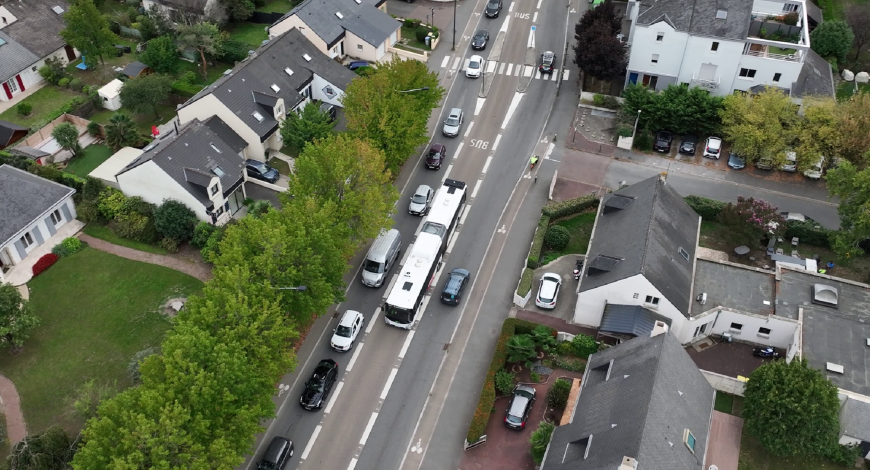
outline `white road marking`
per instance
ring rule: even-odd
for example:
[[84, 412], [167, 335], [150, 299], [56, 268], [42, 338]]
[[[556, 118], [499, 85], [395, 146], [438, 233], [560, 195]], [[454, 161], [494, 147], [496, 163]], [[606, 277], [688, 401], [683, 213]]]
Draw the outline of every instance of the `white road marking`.
[[[474, 122], [472, 121], [468, 126], [464, 134], [464, 137], [468, 137], [469, 134], [472, 128], [473, 128]], [[457, 149], [457, 153], [458, 155], [458, 151]], [[462, 145], [462, 143], [459, 144]], [[456, 158], [455, 156], [454, 158]]]
[[362, 343], [358, 345], [357, 346], [346, 369], [347, 373], [351, 371], [360, 353], [364, 346], [364, 343]]
[[324, 410], [324, 414], [329, 414], [333, 406], [336, 401], [339, 394], [343, 387], [344, 383], [343, 381], [339, 382], [328, 403]]
[[555, 147], [555, 145], [554, 143], [550, 143], [544, 156], [544, 159], [548, 159]]
[[373, 328], [373, 326], [381, 311], [381, 307], [378, 307], [375, 311], [372, 317], [369, 321], [369, 325], [367, 327], [365, 332], [366, 334], [370, 333]]
[[536, 23], [538, 14], [537, 10], [536, 12], [534, 12], [533, 18], [532, 22], [535, 23]]
[[[457, 149], [454, 154], [454, 161], [457, 160], [458, 160], [460, 153], [462, 150], [464, 146], [464, 142], [460, 142], [460, 143], [457, 148]], [[466, 135], [467, 137], [467, 132]]]
[[538, 0], [538, 2], [536, 8], [536, 9], [540, 9], [542, 2], [542, 0]]
[[509, 23], [510, 21], [510, 17], [507, 17], [504, 22], [502, 26], [499, 31], [502, 32], [507, 32]]
[[535, 26], [530, 27], [530, 34], [528, 42], [528, 48], [533, 49], [535, 48]]
[[526, 77], [531, 77], [533, 72], [534, 72], [534, 67], [530, 65], [526, 65], [525, 67], [524, 65], [523, 76]]
[[499, 67], [498, 72], [499, 75], [503, 74], [506, 64], [507, 63], [501, 63]]
[[405, 342], [402, 347], [398, 356], [398, 358], [403, 359], [407, 351], [415, 333], [415, 330], [410, 330], [407, 337]]
[[353, 458], [350, 463], [347, 470], [354, 470], [356, 465], [358, 461], [356, 458]]
[[452, 164], [450, 165], [449, 165], [443, 176], [442, 183], [447, 179], [453, 166]]
[[524, 94], [522, 93], [516, 92], [514, 96], [507, 112], [504, 120], [501, 126], [501, 129], [505, 129], [512, 116], [519, 104], [521, 99]]
[[553, 81], [557, 81], [558, 75], [554, 74], [551, 74], [550, 80]]
[[535, 76], [535, 78], [536, 80], [541, 78], [542, 77], [542, 73], [541, 75], [540, 71], [536, 71]]
[[482, 181], [483, 180], [478, 180], [477, 183], [476, 183], [471, 195], [472, 198], [475, 198], [478, 191], [481, 185]]
[[507, 11], [512, 12], [514, 4], [514, 2], [511, 2], [509, 6], [509, 10]]
[[488, 61], [485, 73], [490, 74], [494, 73], [497, 65], [498, 65], [498, 63], [493, 61]]
[[301, 460], [305, 460], [310, 452], [322, 428], [322, 425], [318, 425], [315, 429], [309, 441], [300, 458]]
[[477, 101], [475, 108], [474, 115], [477, 116], [482, 108], [485, 102], [486, 98], [478, 98]]
[[516, 68], [516, 71], [514, 75], [517, 77], [521, 75], [520, 74], [522, 69], [522, 67], [518, 64]]
[[370, 434], [374, 424], [377, 418], [378, 414], [377, 412], [373, 412], [368, 423], [366, 427], [363, 435], [359, 443], [359, 444], [364, 446]]
[[508, 65], [507, 63], [506, 75], [511, 75], [513, 70], [513, 65], [514, 64], [510, 63]]
[[[459, 236], [453, 236], [450, 241], [448, 245], [448, 247], [446, 253], [448, 253], [452, 252], [452, 250], [458, 237]], [[441, 271], [439, 271], [438, 275], [437, 275], [435, 281], [434, 279], [433, 285], [437, 285], [437, 278], [440, 278]], [[432, 297], [427, 297], [430, 298]]]
[[443, 59], [441, 66], [441, 68], [443, 68], [447, 67], [450, 58], [451, 57], [447, 56]]
[[461, 226], [464, 225], [466, 219], [470, 211], [470, 205], [466, 205], [466, 206], [460, 219], [459, 225]]
[[462, 58], [460, 57], [456, 57], [451, 68], [451, 70], [455, 71], [457, 69]]
[[380, 396], [380, 400], [384, 400], [387, 396], [393, 382], [398, 371], [398, 368], [393, 368], [383, 389]]
[[569, 69], [568, 71], [567, 69], [563, 71], [563, 76], [562, 80], [565, 81], [568, 79], [569, 75]]
[[486, 173], [493, 157], [491, 156], [489, 156], [486, 161], [482, 171], [483, 175], [484, 174]]
[[498, 134], [495, 140], [493, 145], [492, 152], [495, 152], [497, 149], [499, 142], [501, 138], [501, 134]]

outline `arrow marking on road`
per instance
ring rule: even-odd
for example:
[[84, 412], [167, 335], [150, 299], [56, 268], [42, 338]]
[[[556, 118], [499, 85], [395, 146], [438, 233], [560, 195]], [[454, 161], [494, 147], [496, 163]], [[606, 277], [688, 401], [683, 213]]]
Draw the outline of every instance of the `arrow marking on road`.
[[481, 110], [486, 100], [486, 98], [478, 98], [474, 113], [475, 116], [477, 116]]
[[506, 229], [504, 224], [496, 231], [499, 233], [506, 233]]
[[573, 14], [578, 12], [574, 9], [572, 7], [569, 11], [569, 13]]

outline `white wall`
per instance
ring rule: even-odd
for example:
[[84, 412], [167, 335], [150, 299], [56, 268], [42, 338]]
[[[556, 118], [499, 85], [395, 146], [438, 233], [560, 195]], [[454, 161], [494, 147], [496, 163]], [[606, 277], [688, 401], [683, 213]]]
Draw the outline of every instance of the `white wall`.
[[[687, 33], [677, 32], [669, 25], [663, 21], [649, 26], [638, 25], [635, 29], [629, 59], [628, 70], [642, 72], [648, 75], [678, 76], [683, 56], [682, 52], [689, 38]], [[659, 55], [658, 63], [653, 64], [651, 60], [654, 53]], [[658, 33], [665, 33], [662, 42], [656, 41]]]
[[802, 0], [786, 1], [757, 0], [756, 0], [753, 1], [752, 11], [763, 12], [768, 12], [772, 14], [782, 14], [783, 7], [785, 3], [800, 4], [802, 10], [804, 2]]
[[[691, 83], [693, 77], [699, 77], [702, 64], [715, 64], [717, 68], [715, 78], [719, 78], [719, 87], [717, 95], [722, 96], [730, 94], [733, 86], [734, 78], [737, 74], [744, 47], [744, 41], [731, 41], [718, 38], [696, 37], [691, 37], [686, 48], [683, 66], [679, 79], [680, 82]], [[714, 41], [719, 43], [717, 51], [711, 51]]]
[[[729, 331], [735, 340], [767, 346], [786, 349], [791, 345], [795, 337], [795, 330], [799, 327], [797, 322], [787, 318], [770, 315], [760, 315], [732, 310], [722, 307], [714, 307], [714, 311], [719, 312], [710, 333], [719, 335]], [[759, 328], [766, 328], [771, 330], [767, 338], [759, 332]], [[738, 331], [730, 328], [732, 323], [743, 324], [742, 329]]]
[[[756, 70], [756, 76], [752, 79], [748, 79], [740, 77], [735, 77], [733, 86], [734, 90], [747, 90], [752, 87], [758, 85], [769, 85], [790, 88], [797, 79], [802, 67], [802, 63], [745, 55], [742, 54], [739, 67]], [[773, 82], [774, 73], [781, 73], [782, 75], [779, 82]]]
[[[19, 254], [15, 244], [25, 233], [30, 233], [39, 230], [43, 243], [53, 236], [46, 225], [46, 218], [50, 218], [50, 214], [56, 210], [60, 211], [61, 222], [55, 226], [55, 231], [78, 216], [77, 215], [71, 194], [70, 196], [58, 202], [42, 214], [32, 223], [28, 227], [24, 227], [10, 239], [8, 243], [0, 247], [0, 251], [8, 246], [8, 252], [12, 259], [13, 263], [17, 264], [23, 259]], [[60, 207], [66, 206], [70, 213], [71, 219], [68, 221], [66, 215]], [[31, 235], [35, 242], [37, 242], [36, 235]], [[33, 248], [36, 248], [40, 244], [34, 243]]]
[[178, 110], [179, 124], [184, 124], [196, 118], [203, 121], [213, 116], [218, 116], [241, 137], [248, 143], [248, 147], [243, 150], [244, 158], [255, 159], [263, 162], [265, 158], [265, 148], [258, 135], [234, 113], [229, 109], [213, 95], [209, 94]]
[[325, 55], [329, 55], [329, 50], [325, 41], [321, 38], [296, 15], [293, 15], [274, 25], [269, 28], [269, 38], [273, 39], [294, 28], [299, 29], [307, 39]]
[[116, 177], [122, 192], [129, 197], [138, 196], [147, 202], [160, 206], [165, 199], [175, 199], [180, 201], [194, 212], [199, 220], [212, 221], [206, 213], [205, 207], [196, 198], [183, 188], [171, 177], [152, 161], [149, 161], [117, 176]]
[[[371, 45], [349, 31], [345, 31], [345, 52], [347, 55], [372, 62], [376, 62], [380, 58], [378, 55], [378, 48]], [[397, 21], [397, 27], [401, 26]]]
[[[326, 102], [327, 102], [336, 106], [342, 107], [341, 100], [344, 95], [343, 90], [324, 79], [315, 73], [314, 72], [311, 84], [311, 90], [312, 98]], [[330, 99], [323, 91], [325, 86], [330, 85], [335, 93], [335, 97]]]
[[[16, 76], [20, 76], [25, 90], [20, 89], [13, 93], [13, 97], [21, 93], [44, 81], [37, 71], [45, 64], [45, 60], [52, 57], [56, 57], [60, 59], [64, 65], [69, 64], [65, 49], [62, 47], [35, 63], [20, 71]], [[8, 98], [0, 86], [0, 101], [7, 101]], [[77, 58], [81, 55], [77, 50], [73, 49]], [[14, 75], [11, 80], [16, 80]]]

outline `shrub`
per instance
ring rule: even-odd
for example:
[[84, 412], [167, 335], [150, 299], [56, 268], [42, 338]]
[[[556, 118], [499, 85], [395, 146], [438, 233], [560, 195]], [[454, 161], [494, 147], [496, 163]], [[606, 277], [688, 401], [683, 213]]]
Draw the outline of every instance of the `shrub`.
[[82, 192], [82, 201], [96, 201], [107, 187], [101, 180], [91, 177], [86, 177]]
[[58, 258], [68, 257], [80, 251], [84, 248], [85, 244], [79, 239], [75, 237], [68, 237], [52, 249], [52, 253], [58, 256]]
[[615, 96], [605, 95], [603, 101], [603, 107], [616, 110], [621, 108], [621, 104]]
[[574, 355], [583, 359], [587, 359], [592, 354], [598, 350], [598, 345], [592, 337], [587, 335], [579, 334], [573, 338], [571, 343], [574, 351]]
[[173, 239], [176, 243], [176, 245], [188, 240], [193, 236], [195, 224], [197, 220], [195, 214], [179, 200], [167, 199], [154, 211], [154, 220], [157, 230], [163, 237]]
[[65, 77], [63, 78], [62, 78], [58, 81], [57, 85], [61, 87], [69, 87], [70, 79]]
[[535, 350], [536, 346], [534, 341], [530, 335], [526, 334], [517, 335], [511, 337], [507, 344], [508, 362], [515, 363], [524, 363], [534, 358], [536, 354]]
[[23, 116], [27, 116], [31, 114], [32, 110], [32, 106], [30, 103], [24, 102], [20, 102], [17, 106], [16, 108], [17, 114]]
[[56, 262], [59, 258], [57, 254], [51, 253], [47, 253], [40, 258], [33, 266], [32, 269], [33, 277], [37, 276], [43, 272]]
[[534, 275], [534, 270], [527, 267], [523, 270], [519, 284], [517, 288], [517, 293], [520, 297], [524, 297], [528, 294], [531, 289], [532, 284]]
[[425, 39], [428, 35], [431, 30], [428, 27], [424, 26], [420, 26], [416, 28], [415, 32], [415, 36], [418, 42], [423, 43], [425, 43]]
[[556, 349], [556, 353], [561, 356], [572, 355], [574, 351], [574, 347], [571, 341], [562, 341], [557, 345]]
[[160, 246], [170, 253], [174, 253], [178, 251], [179, 246], [179, 242], [171, 238], [163, 238], [160, 242]]
[[799, 19], [799, 16], [797, 12], [790, 12], [790, 13], [783, 15], [783, 16], [782, 20], [784, 24], [792, 26], [796, 26]]
[[527, 267], [533, 269], [537, 268], [540, 255], [549, 223], [550, 217], [544, 216], [542, 215], [539, 221], [530, 250], [527, 261]]
[[583, 212], [598, 205], [598, 200], [597, 196], [589, 195], [554, 203], [550, 203], [542, 208], [542, 214], [552, 219], [558, 219]]
[[549, 407], [555, 409], [563, 409], [567, 404], [568, 399], [572, 386], [571, 382], [562, 378], [558, 378], [552, 385], [548, 391], [547, 396], [547, 402]]
[[140, 366], [143, 361], [150, 356], [158, 353], [157, 348], [149, 347], [134, 354], [127, 366], [127, 372], [132, 382], [137, 384], [141, 382]]
[[231, 39], [226, 39], [221, 43], [220, 52], [217, 59], [228, 64], [233, 64], [241, 61], [248, 57], [249, 50], [256, 49], [244, 42]]
[[547, 231], [544, 240], [545, 243], [550, 249], [558, 251], [564, 249], [569, 243], [571, 235], [569, 230], [565, 227], [558, 225], [552, 225]]
[[698, 196], [687, 196], [684, 199], [687, 204], [699, 215], [705, 220], [712, 221], [716, 221], [722, 210], [726, 207], [727, 203]]
[[81, 79], [77, 78], [74, 78], [70, 80], [69, 85], [70, 89], [71, 89], [75, 91], [81, 91], [83, 86], [83, 83]]
[[106, 188], [102, 193], [101, 191], [98, 201], [98, 207], [101, 215], [108, 220], [113, 220], [121, 213], [127, 198], [123, 193], [112, 188]]
[[604, 106], [604, 100], [605, 96], [600, 94], [594, 94], [593, 98], [593, 102], [595, 106], [602, 107]]
[[97, 137], [102, 138], [102, 128], [99, 123], [91, 121], [87, 126], [87, 131], [89, 135], [93, 137]]
[[77, 389], [73, 401], [73, 409], [78, 416], [86, 420], [96, 416], [98, 406], [103, 402], [117, 394], [118, 392], [117, 384], [113, 382], [112, 383], [98, 384], [95, 379], [90, 379]]
[[586, 363], [584, 360], [567, 358], [563, 358], [558, 356], [553, 356], [552, 360], [554, 367], [560, 369], [572, 372], [583, 372], [585, 368]]
[[497, 391], [503, 395], [507, 395], [511, 393], [515, 384], [515, 374], [511, 372], [504, 370], [498, 370], [495, 375], [495, 386]]
[[404, 27], [414, 29], [420, 24], [420, 20], [412, 19], [408, 18], [410, 19], [405, 19], [403, 23]]
[[638, 131], [634, 141], [634, 146], [638, 149], [642, 151], [651, 151], [653, 144], [652, 136], [648, 130], [644, 129], [645, 130]]
[[171, 84], [171, 93], [180, 96], [184, 98], [188, 98], [192, 97], [202, 89], [202, 87], [194, 84], [189, 84], [180, 80], [177, 80]]
[[201, 255], [204, 261], [214, 263], [217, 258], [220, 254], [220, 243], [225, 233], [226, 226], [222, 226], [215, 229], [208, 238], [206, 244], [201, 250]]
[[787, 227], [784, 237], [788, 239], [795, 237], [799, 238], [800, 242], [820, 247], [828, 248], [831, 246], [830, 241], [830, 235], [834, 232], [823, 227], [811, 220], [802, 221], [790, 220], [786, 223]]
[[199, 249], [204, 248], [208, 242], [208, 240], [217, 228], [213, 225], [205, 221], [201, 221], [194, 227], [194, 234], [190, 241], [191, 245]]
[[145, 233], [147, 227], [149, 223], [149, 217], [133, 212], [121, 212], [114, 220], [113, 228], [116, 234], [127, 239], [143, 241], [141, 239]]
[[536, 465], [540, 465], [542, 462], [553, 433], [555, 426], [552, 424], [545, 421], [541, 421], [539, 428], [532, 433], [529, 441], [531, 444], [530, 452]]
[[189, 85], [191, 85], [195, 83], [196, 79], [196, 74], [192, 71], [188, 71], [184, 73], [179, 77], [179, 81], [180, 81]]
[[543, 325], [538, 325], [531, 331], [531, 336], [537, 348], [549, 353], [550, 348], [554, 346], [556, 342], [554, 334], [554, 330], [550, 327]]
[[49, 83], [56, 86], [62, 78], [66, 77], [67, 74], [62, 60], [54, 57], [45, 60], [45, 64], [38, 71], [39, 75]]
[[530, 381], [534, 383], [539, 383], [541, 382], [541, 378], [539, 374], [535, 371], [531, 371], [530, 374]]
[[617, 127], [616, 134], [619, 137], [631, 137], [633, 133], [633, 127], [626, 125], [620, 125]]
[[96, 222], [96, 221], [100, 220], [101, 216], [98, 206], [95, 202], [84, 200], [76, 207], [77, 211], [77, 218], [86, 223]]

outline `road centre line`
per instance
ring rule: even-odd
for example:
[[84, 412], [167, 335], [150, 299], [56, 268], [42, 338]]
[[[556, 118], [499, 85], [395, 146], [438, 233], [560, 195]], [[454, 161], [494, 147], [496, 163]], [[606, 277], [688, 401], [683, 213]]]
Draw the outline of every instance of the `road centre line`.
[[478, 191], [481, 185], [482, 181], [483, 180], [478, 180], [477, 183], [476, 183], [471, 195], [471, 198], [475, 198]]
[[453, 167], [452, 163], [451, 165], [448, 166], [447, 170], [446, 170], [442, 180], [442, 184], [447, 179]]
[[[470, 122], [464, 134], [464, 137], [468, 137], [469, 134], [474, 125], [474, 121]], [[462, 145], [461, 142], [460, 145]], [[458, 154], [458, 151], [457, 152]]]
[[392, 385], [396, 375], [398, 371], [398, 368], [393, 368], [382, 391], [380, 396], [380, 400], [385, 400]]
[[305, 460], [308, 456], [313, 447], [314, 444], [322, 428], [322, 425], [318, 425], [313, 432], [309, 441], [300, 458], [301, 460]]
[[441, 67], [442, 68], [444, 68], [449, 64], [450, 56], [445, 56], [442, 62]]
[[464, 142], [460, 142], [460, 143], [457, 147], [457, 149], [455, 153], [454, 154], [454, 158], [453, 156], [454, 161], [457, 160], [463, 147], [464, 147]]
[[482, 108], [486, 100], [486, 98], [480, 98], [478, 97], [475, 107], [474, 115], [477, 116]]
[[346, 369], [346, 372], [350, 372], [352, 369], [360, 353], [364, 346], [364, 343], [360, 343], [356, 348]]
[[511, 2], [509, 6], [509, 10], [507, 11], [511, 12], [513, 11], [514, 3], [515, 2]]
[[498, 74], [502, 74], [504, 71], [506, 64], [507, 63], [501, 63], [499, 66], [498, 70]]
[[407, 351], [415, 333], [415, 330], [410, 330], [401, 350], [398, 356], [401, 359], [403, 359]]
[[482, 173], [485, 174], [486, 174], [487, 171], [493, 157], [490, 155], [487, 159], [483, 168]]
[[373, 412], [367, 425], [365, 429], [364, 433], [359, 442], [360, 445], [364, 446], [372, 430], [374, 424], [377, 418], [378, 414], [377, 412]]
[[381, 311], [381, 307], [378, 307], [375, 311], [365, 331], [366, 334], [370, 333]]
[[536, 12], [534, 12], [533, 18], [532, 22], [535, 23], [536, 23], [538, 14], [537, 10]]
[[492, 150], [493, 154], [497, 149], [499, 143], [502, 136], [501, 134], [498, 134], [493, 144]]
[[353, 458], [350, 463], [347, 470], [354, 470], [358, 461], [356, 458]]
[[337, 386], [336, 389], [328, 403], [324, 411], [324, 414], [329, 414], [334, 404], [344, 385], [344, 381], [340, 381]]

